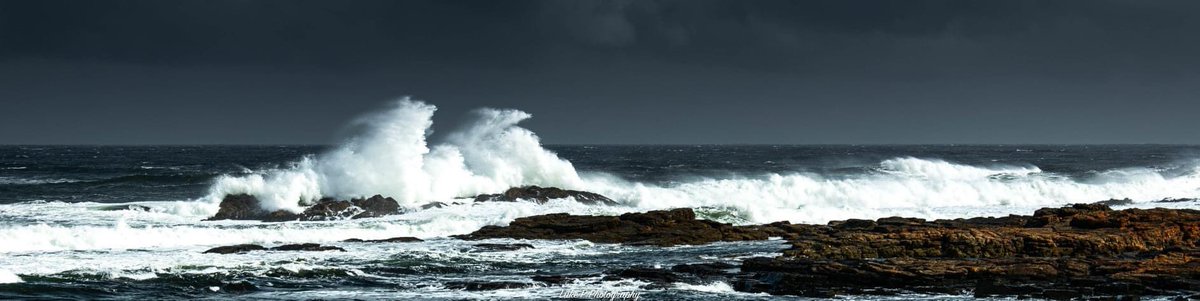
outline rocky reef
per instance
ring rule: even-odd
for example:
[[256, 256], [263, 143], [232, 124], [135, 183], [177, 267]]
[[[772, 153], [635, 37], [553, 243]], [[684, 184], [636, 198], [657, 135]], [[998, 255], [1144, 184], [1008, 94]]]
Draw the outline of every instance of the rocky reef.
[[[260, 202], [256, 197], [246, 194], [224, 195], [216, 215], [205, 220], [255, 220], [267, 222], [302, 221], [311, 221], [368, 218], [405, 213], [407, 209], [400, 207], [394, 198], [377, 195], [367, 198], [340, 200], [329, 198], [323, 198], [300, 213], [283, 210], [270, 211], [263, 209]], [[530, 201], [541, 204], [553, 199], [571, 198], [578, 202], [589, 205], [616, 205], [616, 202], [602, 195], [584, 191], [568, 190], [552, 187], [524, 186], [511, 188], [500, 194], [484, 194], [473, 197], [475, 202], [514, 202], [520, 200]], [[433, 202], [420, 207], [420, 209], [440, 208], [448, 205], [438, 202]], [[125, 210], [128, 208], [122, 207], [114, 210]]]
[[[738, 291], [816, 297], [847, 295], [884, 295], [906, 293], [940, 293], [1063, 299], [1086, 297], [1129, 298], [1145, 295], [1200, 295], [1200, 211], [1181, 209], [1130, 209], [1115, 211], [1102, 204], [1079, 204], [1066, 207], [1038, 209], [1033, 215], [927, 221], [922, 219], [893, 217], [874, 220], [833, 221], [825, 225], [792, 224], [784, 222], [752, 226], [735, 226], [696, 219], [690, 208], [613, 216], [579, 216], [555, 214], [519, 218], [506, 227], [487, 227], [458, 238], [583, 239], [595, 242], [665, 246], [730, 241], [757, 240], [781, 236], [790, 246], [782, 256], [751, 258], [734, 267], [717, 263], [659, 268], [610, 270], [605, 278], [633, 278], [653, 283], [695, 280], [728, 282]], [[571, 275], [545, 275], [546, 282], [565, 281]]]
[[553, 199], [573, 198], [575, 201], [589, 205], [617, 205], [617, 203], [609, 198], [599, 194], [584, 191], [568, 190], [552, 187], [526, 186], [521, 187], [513, 187], [500, 194], [489, 194], [479, 195], [474, 198], [474, 202], [513, 202], [519, 200], [529, 200], [541, 204]]
[[827, 225], [764, 225], [763, 230], [786, 238], [792, 247], [776, 258], [754, 258], [743, 262], [737, 288], [744, 291], [809, 296], [826, 296], [900, 290], [945, 293], [973, 292], [977, 296], [1019, 296], [1056, 299], [1092, 296], [1119, 296], [1193, 294], [1200, 290], [1200, 211], [1179, 209], [1130, 209], [1115, 211], [1102, 204], [1080, 204], [1067, 207], [1039, 209], [1031, 216], [1017, 216], [927, 221], [919, 219], [889, 218], [874, 220], [853, 220], [832, 222]]
[[376, 217], [394, 214], [398, 214], [403, 212], [396, 201], [389, 197], [378, 195], [363, 199], [337, 200], [330, 198], [321, 199], [317, 203], [300, 213], [295, 213], [285, 210], [269, 211], [262, 209], [259, 200], [253, 196], [244, 194], [225, 196], [221, 202], [217, 214], [205, 220], [257, 220], [271, 222], [293, 221], [302, 220], [311, 221]]
[[706, 220], [698, 220], [691, 209], [684, 208], [665, 211], [652, 211], [644, 213], [630, 213], [619, 216], [580, 216], [565, 214], [553, 214], [519, 218], [504, 227], [498, 226], [486, 226], [472, 233], [455, 237], [460, 239], [473, 240], [493, 238], [541, 239], [581, 239], [601, 243], [620, 243], [624, 244], [666, 246], [703, 244], [720, 241], [763, 240], [768, 238], [765, 232], [753, 228], [737, 227], [727, 224]]
[[211, 254], [233, 254], [244, 253], [254, 251], [339, 251], [343, 252], [347, 250], [334, 246], [327, 246], [311, 243], [303, 243], [301, 244], [287, 244], [269, 248], [254, 244], [245, 244], [216, 247], [205, 251], [202, 253]]
[[[528, 282], [499, 283], [465, 282], [450, 285], [467, 291], [526, 287], [535, 283], [554, 285], [585, 279], [638, 279], [663, 288], [678, 282], [702, 284], [718, 281], [730, 284], [736, 291], [816, 297], [921, 293], [1056, 299], [1134, 300], [1141, 296], [1179, 296], [1200, 298], [1200, 211], [1187, 209], [1111, 209], [1108, 205], [1124, 205], [1129, 200], [1108, 200], [1102, 202], [1036, 210], [1032, 215], [936, 220], [896, 217], [834, 221], [822, 225], [781, 222], [759, 225], [740, 226], [698, 219], [692, 210], [686, 208], [609, 216], [583, 216], [560, 213], [517, 218], [506, 226], [489, 226], [454, 238], [466, 240], [515, 239], [586, 240], [594, 242], [657, 247], [780, 238], [785, 247], [780, 256], [750, 258], [739, 261], [695, 263], [670, 267], [628, 267], [591, 275], [537, 275]], [[373, 217], [404, 212], [394, 200], [380, 196], [342, 201], [326, 199], [298, 214], [284, 211], [265, 212], [251, 195], [232, 195], [225, 198], [215, 219], [252, 219], [270, 221], [339, 219]], [[587, 192], [530, 186], [513, 188], [501, 194], [475, 196], [476, 203], [528, 200], [540, 203], [566, 197], [589, 204], [606, 205], [617, 204], [604, 196]], [[295, 244], [268, 248], [257, 245], [238, 245], [214, 248], [205, 252], [227, 254], [257, 251], [338, 251], [342, 248], [312, 244]], [[460, 252], [515, 252], [535, 247], [521, 243], [478, 243]], [[372, 243], [397, 243], [422, 241], [409, 236], [378, 240], [349, 239], [345, 242]]]

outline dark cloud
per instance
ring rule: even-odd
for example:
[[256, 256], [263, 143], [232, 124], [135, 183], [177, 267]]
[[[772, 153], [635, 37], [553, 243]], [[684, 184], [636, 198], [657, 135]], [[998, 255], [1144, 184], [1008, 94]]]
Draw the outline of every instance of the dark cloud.
[[16, 113], [0, 121], [0, 143], [325, 143], [350, 116], [391, 98], [409, 94], [442, 106], [439, 124], [449, 123], [476, 106], [517, 107], [535, 114], [529, 126], [553, 143], [771, 143], [1146, 142], [1200, 143], [1183, 122], [1195, 110], [1200, 54], [1200, 1], [861, 1], [345, 1], [10, 1], [0, 1], [0, 111]]

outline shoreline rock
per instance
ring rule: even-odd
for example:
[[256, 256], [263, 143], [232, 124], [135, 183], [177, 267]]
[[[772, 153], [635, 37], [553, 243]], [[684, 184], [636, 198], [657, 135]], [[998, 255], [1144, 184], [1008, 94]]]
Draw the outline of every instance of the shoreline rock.
[[734, 288], [742, 291], [789, 295], [816, 296], [855, 294], [880, 288], [898, 289], [919, 292], [974, 292], [976, 296], [1011, 296], [1056, 299], [1100, 296], [1111, 297], [1150, 295], [1192, 294], [1200, 288], [1200, 211], [1185, 209], [1128, 209], [1116, 211], [1102, 204], [1078, 204], [1066, 207], [1038, 209], [1032, 216], [1019, 216], [927, 221], [912, 219], [885, 218], [874, 221], [854, 221], [832, 222], [828, 225], [790, 225], [783, 228], [791, 247], [778, 257], [746, 259], [742, 264], [742, 277]]
[[[1200, 211], [1188, 209], [1134, 209], [1114, 210], [1103, 204], [1077, 204], [1064, 207], [1039, 209], [1031, 215], [939, 220], [893, 217], [870, 220], [855, 219], [830, 222], [824, 225], [777, 223], [748, 226], [735, 226], [697, 219], [689, 208], [615, 216], [582, 216], [554, 214], [518, 218], [507, 226], [490, 226], [457, 238], [470, 240], [494, 238], [533, 239], [582, 239], [600, 243], [667, 246], [783, 237], [790, 246], [781, 256], [748, 258], [736, 266], [718, 263], [677, 265], [671, 268], [629, 268], [607, 271], [603, 279], [639, 279], [659, 286], [677, 281], [699, 284], [723, 281], [742, 292], [813, 297], [831, 297], [852, 295], [945, 294], [973, 294], [978, 297], [1000, 296], [1053, 299], [1092, 298], [1123, 300], [1145, 296], [1196, 295], [1200, 290]], [[539, 275], [532, 280], [550, 284], [568, 282], [580, 277], [569, 275]]]
[[[315, 221], [369, 218], [406, 213], [405, 208], [401, 208], [394, 198], [377, 195], [366, 198], [359, 198], [347, 200], [339, 200], [331, 198], [322, 198], [299, 214], [284, 210], [269, 211], [262, 209], [261, 202], [254, 196], [246, 194], [225, 195], [220, 203], [218, 212], [204, 221], [229, 220], [256, 220], [266, 222]], [[520, 200], [530, 200], [542, 205], [552, 199], [572, 198], [578, 202], [589, 205], [619, 205], [616, 202], [602, 195], [584, 191], [568, 190], [552, 187], [525, 186], [510, 188], [503, 193], [479, 195], [473, 198], [475, 202], [514, 202]], [[423, 210], [445, 207], [449, 205], [441, 202], [433, 202], [419, 207]], [[117, 209], [102, 209], [105, 210], [125, 210], [125, 205]], [[128, 209], [143, 209], [132, 207], [138, 205], [130, 205]]]
[[421, 242], [425, 240], [413, 237], [393, 237], [391, 238], [372, 240], [365, 240], [356, 238], [352, 238], [341, 241], [344, 242], [353, 242], [376, 243], [398, 243], [417, 242]]
[[552, 199], [561, 199], [571, 197], [576, 201], [588, 205], [604, 205], [613, 206], [619, 204], [609, 198], [602, 195], [590, 192], [573, 190], [567, 190], [554, 187], [524, 186], [510, 188], [504, 192], [499, 194], [487, 194], [479, 195], [474, 198], [474, 202], [514, 202], [520, 200], [530, 200], [540, 204], [547, 202]]
[[255, 251], [336, 251], [345, 252], [346, 250], [342, 248], [334, 246], [328, 246], [312, 243], [303, 243], [299, 244], [286, 244], [270, 248], [255, 244], [243, 244], [217, 247], [201, 252], [205, 254], [237, 254]]
[[689, 207], [664, 211], [651, 211], [644, 213], [629, 213], [618, 216], [579, 216], [562, 213], [518, 218], [506, 226], [486, 226], [472, 233], [453, 237], [466, 240], [477, 240], [493, 238], [534, 239], [551, 239], [556, 240], [581, 239], [599, 243], [619, 243], [635, 245], [645, 245], [664, 246], [705, 244], [720, 241], [767, 240], [768, 234], [756, 230], [712, 221], [696, 219], [694, 212]]
[[330, 198], [322, 199], [299, 214], [284, 210], [269, 211], [262, 209], [260, 201], [256, 197], [245, 194], [227, 195], [222, 199], [217, 213], [204, 221], [227, 220], [257, 220], [267, 222], [338, 220], [377, 217], [403, 213], [397, 202], [392, 198], [375, 195], [369, 198], [362, 198], [347, 200], [337, 200]]

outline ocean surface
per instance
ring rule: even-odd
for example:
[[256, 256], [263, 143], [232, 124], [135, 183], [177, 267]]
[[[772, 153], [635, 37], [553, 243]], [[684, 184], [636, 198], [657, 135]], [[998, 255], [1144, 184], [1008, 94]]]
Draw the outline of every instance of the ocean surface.
[[[748, 257], [776, 255], [787, 246], [780, 240], [659, 248], [596, 244], [584, 241], [493, 241], [531, 243], [535, 249], [485, 253], [447, 235], [468, 233], [486, 225], [504, 225], [518, 217], [559, 212], [605, 215], [680, 207], [695, 208], [700, 217], [739, 225], [787, 220], [796, 223], [823, 223], [836, 219], [899, 216], [946, 218], [1027, 214], [1040, 207], [1121, 198], [1133, 199], [1135, 207], [1200, 208], [1196, 202], [1156, 203], [1163, 199], [1200, 197], [1200, 146], [1154, 145], [628, 145], [541, 145], [535, 133], [516, 124], [529, 116], [516, 110], [481, 110], [475, 122], [443, 136], [430, 137], [432, 105], [402, 100], [391, 110], [364, 117], [360, 134], [332, 146], [0, 146], [0, 299], [338, 299], [558, 299], [566, 291], [635, 292], [644, 300], [744, 300], [799, 299], [734, 292], [727, 283], [677, 283], [663, 288], [634, 281], [587, 281], [567, 285], [481, 291], [450, 290], [445, 284], [460, 281], [529, 281], [532, 275], [594, 274], [621, 267], [658, 266], [719, 261], [733, 263]], [[382, 218], [313, 222], [200, 221], [214, 214], [222, 195], [245, 192], [261, 198], [266, 209], [297, 210], [321, 197], [391, 196], [411, 212]], [[621, 206], [589, 206], [562, 199], [546, 203], [471, 203], [461, 198], [522, 185], [554, 186], [592, 191], [614, 198]], [[271, 245], [311, 242], [342, 246], [348, 252], [255, 252], [231, 255], [201, 254], [215, 246], [248, 243]], [[419, 243], [345, 243], [345, 238], [378, 239], [413, 235], [427, 240]], [[902, 296], [889, 299], [960, 299], [966, 296]], [[423, 210], [419, 206], [438, 200], [452, 206]]]

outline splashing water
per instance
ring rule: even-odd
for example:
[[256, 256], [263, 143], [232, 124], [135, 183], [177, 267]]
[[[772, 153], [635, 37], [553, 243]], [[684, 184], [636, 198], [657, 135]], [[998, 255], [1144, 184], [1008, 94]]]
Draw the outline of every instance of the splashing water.
[[609, 196], [637, 211], [681, 207], [729, 209], [731, 220], [758, 223], [786, 220], [797, 222], [824, 222], [832, 219], [879, 217], [898, 214], [941, 218], [929, 208], [996, 207], [1030, 208], [1078, 202], [1090, 202], [1112, 198], [1129, 198], [1144, 202], [1170, 197], [1195, 197], [1200, 195], [1200, 173], [1195, 165], [1181, 176], [1170, 177], [1142, 167], [1107, 171], [1088, 181], [1043, 172], [1037, 166], [972, 166], [931, 159], [903, 157], [881, 161], [875, 171], [850, 177], [834, 177], [812, 173], [773, 173], [727, 178], [704, 178], [668, 185], [634, 182], [601, 172], [578, 173], [571, 163], [542, 147], [536, 134], [516, 125], [531, 115], [517, 110], [482, 109], [475, 112], [474, 123], [449, 134], [444, 144], [428, 145], [435, 106], [405, 98], [392, 104], [388, 110], [358, 119], [355, 124], [365, 128], [362, 134], [351, 139], [333, 151], [297, 162], [293, 168], [267, 171], [243, 177], [221, 176], [206, 198], [213, 205], [225, 194], [248, 193], [261, 198], [266, 209], [302, 210], [304, 204], [322, 197], [350, 198], [380, 194], [394, 197], [402, 206], [415, 207], [425, 203], [497, 192], [513, 186], [536, 185], [588, 190]]
[[432, 130], [432, 118], [437, 107], [406, 98], [396, 102], [386, 111], [358, 119], [355, 124], [365, 127], [364, 133], [351, 139], [335, 150], [314, 158], [306, 158], [290, 169], [269, 171], [243, 177], [224, 176], [218, 179], [207, 198], [214, 203], [227, 194], [247, 193], [261, 198], [265, 209], [299, 212], [305, 203], [324, 197], [351, 198], [380, 194], [393, 197], [403, 206], [413, 207], [429, 202], [501, 191], [513, 186], [537, 185], [579, 188], [582, 182], [571, 163], [542, 148], [537, 136], [533, 132], [515, 125], [532, 115], [518, 110], [481, 109], [475, 112], [477, 119], [473, 124], [450, 135], [447, 143], [429, 146], [426, 135]]

